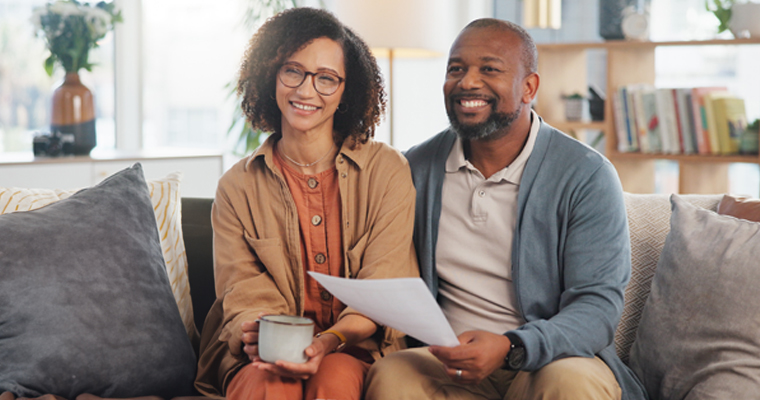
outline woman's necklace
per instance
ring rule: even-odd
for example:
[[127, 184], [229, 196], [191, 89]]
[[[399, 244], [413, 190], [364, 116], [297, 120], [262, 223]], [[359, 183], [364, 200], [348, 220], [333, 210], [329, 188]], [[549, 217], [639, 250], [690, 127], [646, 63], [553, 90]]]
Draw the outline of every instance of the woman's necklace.
[[294, 164], [300, 167], [306, 168], [314, 165], [318, 163], [324, 159], [330, 154], [331, 154], [335, 146], [334, 142], [333, 144], [327, 153], [326, 153], [321, 157], [317, 160], [311, 163], [304, 164], [296, 161], [290, 157], [286, 154], [284, 152], [281, 147], [282, 146], [278, 146], [278, 149], [279, 153], [289, 161]]

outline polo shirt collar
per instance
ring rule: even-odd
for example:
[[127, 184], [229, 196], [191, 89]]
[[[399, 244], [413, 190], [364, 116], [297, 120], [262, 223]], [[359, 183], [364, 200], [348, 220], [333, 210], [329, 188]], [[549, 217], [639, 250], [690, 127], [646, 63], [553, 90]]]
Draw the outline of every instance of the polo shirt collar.
[[[540, 119], [535, 111], [531, 109], [531, 125], [528, 138], [522, 150], [511, 164], [499, 171], [488, 179], [497, 182], [505, 180], [515, 184], [519, 184], [525, 165], [533, 150], [540, 125]], [[472, 171], [480, 173], [465, 157], [462, 139], [457, 135], [445, 165], [445, 169], [447, 173], [453, 173], [458, 171], [462, 168], [466, 168]]]

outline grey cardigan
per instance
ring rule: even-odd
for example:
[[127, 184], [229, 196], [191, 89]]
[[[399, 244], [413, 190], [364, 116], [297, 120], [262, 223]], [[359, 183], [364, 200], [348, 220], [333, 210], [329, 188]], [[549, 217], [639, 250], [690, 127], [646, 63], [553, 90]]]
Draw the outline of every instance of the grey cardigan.
[[[512, 275], [519, 309], [527, 322], [513, 332], [524, 342], [526, 350], [525, 371], [536, 370], [554, 360], [573, 356], [592, 357], [596, 355], [606, 362], [615, 375], [623, 391], [623, 399], [647, 399], [644, 388], [629, 368], [617, 357], [613, 343], [615, 331], [623, 309], [625, 284], [629, 281], [631, 267], [630, 242], [622, 189], [614, 167], [602, 155], [541, 121], [534, 149], [525, 166], [518, 194], [518, 214], [512, 252]], [[446, 130], [406, 152], [417, 191], [414, 239], [420, 265], [421, 275], [435, 296], [438, 289], [435, 254], [441, 207], [441, 195], [446, 160], [456, 137], [453, 132]]]

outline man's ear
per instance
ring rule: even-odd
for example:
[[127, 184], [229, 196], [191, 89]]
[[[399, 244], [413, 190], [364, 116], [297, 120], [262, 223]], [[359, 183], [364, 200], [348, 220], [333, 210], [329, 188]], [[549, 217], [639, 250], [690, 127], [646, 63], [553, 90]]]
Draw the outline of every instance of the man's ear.
[[536, 96], [540, 81], [539, 74], [534, 72], [529, 74], [524, 78], [522, 83], [523, 87], [523, 93], [522, 102], [525, 104], [530, 104]]

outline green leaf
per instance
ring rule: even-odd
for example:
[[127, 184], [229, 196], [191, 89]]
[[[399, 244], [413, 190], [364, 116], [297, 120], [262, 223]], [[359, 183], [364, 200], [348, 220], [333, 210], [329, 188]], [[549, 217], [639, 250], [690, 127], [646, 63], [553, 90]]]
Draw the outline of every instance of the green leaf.
[[48, 75], [48, 76], [52, 76], [54, 71], [55, 61], [56, 61], [55, 56], [51, 54], [46, 60], [45, 59], [44, 66], [45, 70]]

